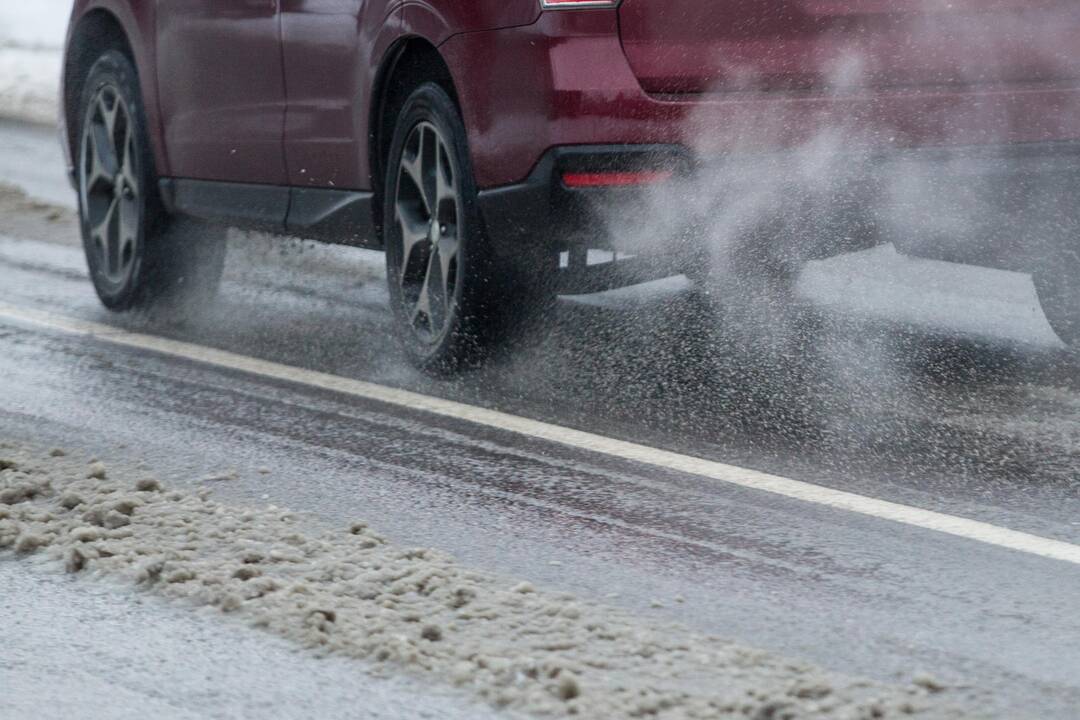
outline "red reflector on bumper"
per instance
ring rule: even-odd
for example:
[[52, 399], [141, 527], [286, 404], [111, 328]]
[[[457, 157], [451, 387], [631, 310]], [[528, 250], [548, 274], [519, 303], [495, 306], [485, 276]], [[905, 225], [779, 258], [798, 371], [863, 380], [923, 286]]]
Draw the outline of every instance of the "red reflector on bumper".
[[641, 172], [604, 172], [582, 173], [563, 173], [562, 178], [564, 185], [573, 188], [598, 187], [621, 187], [651, 184], [666, 181], [673, 176], [673, 171], [643, 171]]
[[613, 7], [617, 6], [619, 0], [541, 0], [541, 6], [546, 9], [585, 9], [594, 8]]

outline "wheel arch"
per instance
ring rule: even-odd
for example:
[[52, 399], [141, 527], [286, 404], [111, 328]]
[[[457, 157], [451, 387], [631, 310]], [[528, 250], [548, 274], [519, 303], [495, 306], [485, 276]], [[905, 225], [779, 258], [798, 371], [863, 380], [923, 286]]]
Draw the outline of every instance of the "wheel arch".
[[129, 37], [117, 16], [107, 9], [95, 8], [82, 16], [72, 30], [63, 64], [63, 110], [69, 150], [72, 158], [76, 157], [78, 129], [78, 106], [93, 60], [111, 48], [122, 52], [134, 65], [135, 57]]
[[377, 72], [373, 89], [369, 123], [369, 156], [372, 188], [375, 196], [373, 204], [373, 218], [378, 234], [382, 232], [382, 196], [387, 160], [399, 111], [410, 94], [424, 82], [435, 82], [443, 88], [461, 112], [460, 101], [449, 66], [434, 44], [419, 36], [408, 36], [400, 39], [388, 50]]
[[125, 0], [75, 0], [62, 65], [60, 119], [63, 126], [63, 136], [70, 171], [73, 165], [77, 147], [79, 103], [89, 71], [95, 59], [107, 50], [117, 50], [125, 55], [136, 69], [149, 136], [158, 168], [163, 168], [165, 160], [160, 141], [156, 78], [154, 63], [155, 4]]

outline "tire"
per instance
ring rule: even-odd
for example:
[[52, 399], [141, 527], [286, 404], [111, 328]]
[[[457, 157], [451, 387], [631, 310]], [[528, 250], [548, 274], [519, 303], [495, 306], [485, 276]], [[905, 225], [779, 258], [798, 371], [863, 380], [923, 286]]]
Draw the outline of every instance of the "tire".
[[185, 306], [208, 300], [216, 292], [225, 263], [224, 231], [168, 216], [161, 203], [137, 73], [129, 58], [117, 50], [104, 52], [90, 69], [79, 103], [76, 165], [81, 233], [90, 276], [99, 299], [108, 309], [119, 311], [144, 308], [156, 303]]
[[1080, 348], [1080, 250], [1070, 249], [1053, 253], [1054, 262], [1045, 264], [1033, 273], [1033, 279], [1042, 308], [1049, 323], [1062, 341], [1074, 348]]
[[499, 256], [486, 231], [479, 210], [464, 126], [455, 103], [441, 86], [428, 82], [418, 87], [405, 101], [398, 116], [388, 157], [383, 196], [384, 237], [390, 301], [398, 336], [410, 361], [423, 371], [442, 376], [481, 363], [508, 340], [513, 329], [523, 327], [522, 314], [530, 308], [547, 307], [543, 288], [555, 286], [542, 281], [552, 275], [557, 257], [552, 253], [527, 259]]

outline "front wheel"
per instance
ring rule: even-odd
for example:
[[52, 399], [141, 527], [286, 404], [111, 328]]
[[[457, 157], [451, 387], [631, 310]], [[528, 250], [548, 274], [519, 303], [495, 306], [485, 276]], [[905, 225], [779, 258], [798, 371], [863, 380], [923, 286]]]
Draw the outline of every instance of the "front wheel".
[[225, 245], [222, 231], [168, 216], [161, 204], [135, 67], [123, 53], [110, 49], [91, 66], [80, 102], [77, 172], [80, 224], [90, 277], [101, 302], [113, 311], [140, 308], [165, 299], [172, 303], [206, 299], [216, 291], [224, 264]]
[[529, 283], [521, 280], [541, 269], [507, 261], [496, 253], [485, 230], [477, 202], [477, 191], [470, 164], [465, 130], [456, 106], [444, 89], [434, 83], [424, 83], [409, 96], [400, 113], [389, 152], [383, 197], [384, 236], [390, 299], [398, 333], [409, 359], [422, 370], [440, 375], [480, 363], [504, 340], [519, 308], [530, 303]]

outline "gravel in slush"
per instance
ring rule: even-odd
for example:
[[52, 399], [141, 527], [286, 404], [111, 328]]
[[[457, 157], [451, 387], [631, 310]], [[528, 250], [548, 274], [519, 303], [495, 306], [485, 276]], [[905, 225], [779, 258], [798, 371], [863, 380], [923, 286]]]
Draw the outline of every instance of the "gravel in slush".
[[72, 573], [108, 576], [162, 595], [221, 610], [308, 647], [362, 659], [433, 681], [463, 687], [493, 705], [543, 717], [626, 718], [817, 718], [974, 717], [968, 710], [945, 703], [940, 685], [924, 680], [904, 686], [887, 685], [829, 673], [815, 667], [652, 620], [465, 567], [435, 549], [398, 547], [361, 521], [337, 531], [313, 531], [286, 509], [232, 507], [212, 500], [209, 491], [170, 491], [149, 477], [68, 456], [0, 443], [0, 558], [39, 556]]

